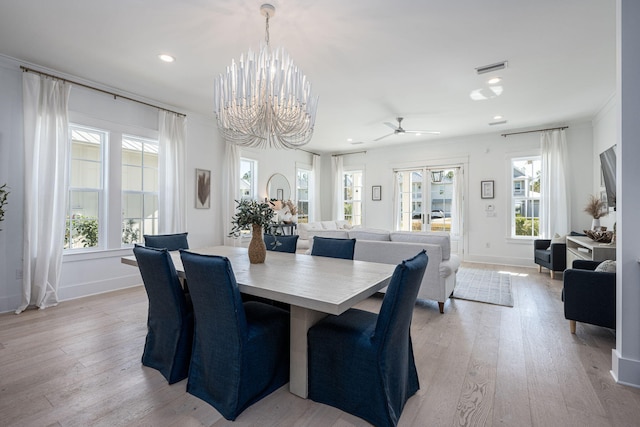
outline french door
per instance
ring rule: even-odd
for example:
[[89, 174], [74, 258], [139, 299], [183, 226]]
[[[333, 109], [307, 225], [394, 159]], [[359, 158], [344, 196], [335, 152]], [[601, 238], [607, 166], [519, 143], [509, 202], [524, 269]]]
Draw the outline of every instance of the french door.
[[446, 231], [456, 236], [461, 233], [462, 204], [461, 167], [457, 166], [449, 167], [427, 167], [396, 171], [396, 229], [406, 231]]

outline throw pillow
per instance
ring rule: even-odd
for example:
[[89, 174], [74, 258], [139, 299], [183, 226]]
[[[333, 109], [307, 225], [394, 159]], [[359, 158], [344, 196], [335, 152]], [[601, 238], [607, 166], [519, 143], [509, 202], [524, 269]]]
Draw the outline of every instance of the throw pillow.
[[602, 272], [616, 273], [616, 261], [612, 260], [606, 260], [602, 262], [595, 268], [595, 270], [593, 271]]
[[557, 233], [555, 233], [551, 241], [551, 244], [558, 244], [556, 243], [566, 244], [566, 238], [565, 236], [561, 236]]

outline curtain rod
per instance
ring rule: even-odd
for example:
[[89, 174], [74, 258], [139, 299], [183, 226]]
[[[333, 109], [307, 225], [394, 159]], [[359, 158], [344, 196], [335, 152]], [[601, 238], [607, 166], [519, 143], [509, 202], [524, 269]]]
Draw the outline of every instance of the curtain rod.
[[20, 66], [23, 72], [30, 72], [34, 73], [66, 82], [79, 86], [103, 93], [114, 97], [114, 99], [119, 98], [138, 103], [168, 112], [176, 114], [176, 115], [186, 117], [186, 114], [173, 111], [166, 108], [155, 105], [142, 101], [118, 94], [105, 90], [81, 83], [47, 73], [29, 68], [28, 67]]
[[296, 150], [302, 151], [307, 153], [309, 154], [316, 155], [320, 156], [320, 154], [310, 151], [300, 148], [296, 148]]
[[365, 150], [361, 151], [352, 152], [337, 154], [333, 154], [332, 157], [336, 157], [349, 155], [356, 154], [365, 154], [368, 152]]
[[507, 133], [502, 134], [500, 135], [506, 138], [506, 137], [512, 135], [530, 133], [536, 132], [540, 132], [552, 130], [563, 130], [568, 128], [570, 126], [561, 126], [563, 127], [558, 127], [542, 129], [526, 131]]

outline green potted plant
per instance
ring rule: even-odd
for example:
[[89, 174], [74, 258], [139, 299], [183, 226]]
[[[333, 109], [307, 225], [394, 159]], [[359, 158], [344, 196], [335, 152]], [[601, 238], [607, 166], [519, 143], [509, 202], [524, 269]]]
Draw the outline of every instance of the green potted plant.
[[[4, 216], [5, 212], [4, 207], [7, 203], [7, 198], [10, 193], [7, 189], [7, 185], [6, 183], [1, 186], [0, 187], [0, 222], [4, 221]], [[0, 231], [2, 230], [1, 228]]]
[[263, 230], [268, 231], [271, 227], [275, 213], [271, 204], [267, 202], [260, 202], [253, 200], [236, 200], [237, 205], [235, 214], [231, 222], [233, 227], [229, 235], [231, 237], [240, 237], [243, 231], [252, 229], [252, 237], [248, 249], [249, 258], [251, 263], [255, 264], [260, 263], [264, 263], [266, 256], [266, 247], [263, 237]]

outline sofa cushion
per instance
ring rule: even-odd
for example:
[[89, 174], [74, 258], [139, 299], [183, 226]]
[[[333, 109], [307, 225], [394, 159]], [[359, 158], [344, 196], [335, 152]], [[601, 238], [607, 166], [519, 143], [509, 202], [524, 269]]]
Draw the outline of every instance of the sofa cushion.
[[448, 232], [409, 232], [398, 231], [390, 233], [390, 241], [403, 242], [424, 243], [441, 245], [442, 250], [442, 259], [447, 261], [450, 257], [450, 236]]
[[321, 222], [322, 229], [329, 230], [337, 230], [338, 228], [336, 222], [337, 221], [321, 221], [320, 224]]
[[297, 225], [298, 233], [300, 240], [308, 240], [309, 238], [309, 231], [312, 230], [322, 230], [322, 225], [318, 222], [313, 222], [309, 223], [300, 223]]
[[389, 231], [384, 230], [372, 229], [353, 229], [348, 231], [349, 238], [353, 238], [361, 240], [386, 241], [390, 241], [390, 235]]
[[535, 251], [535, 260], [539, 260], [548, 263], [552, 262], [551, 261], [551, 251], [549, 250], [538, 249], [536, 250]]
[[348, 230], [352, 228], [352, 227], [351, 223], [347, 220], [337, 220], [335, 222], [338, 229], [344, 229]]

